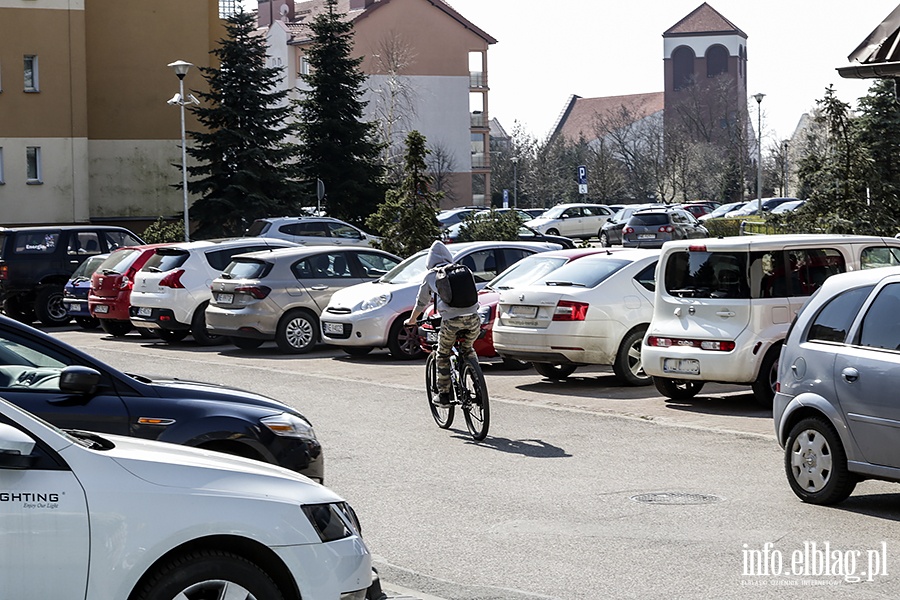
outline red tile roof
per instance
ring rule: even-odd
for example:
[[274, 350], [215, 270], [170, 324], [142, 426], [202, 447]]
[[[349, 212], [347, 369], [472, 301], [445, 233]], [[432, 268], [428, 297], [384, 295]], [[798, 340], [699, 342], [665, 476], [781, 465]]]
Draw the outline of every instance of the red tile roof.
[[630, 110], [636, 121], [661, 111], [664, 107], [664, 92], [659, 92], [592, 98], [571, 97], [569, 102], [552, 134], [553, 138], [561, 134], [565, 140], [577, 141], [582, 134], [589, 141], [598, 137], [595, 131], [595, 123], [598, 116], [604, 117], [612, 115], [624, 106]]
[[731, 33], [735, 33], [747, 38], [746, 34], [707, 3], [705, 2], [696, 9], [683, 18], [664, 33], [664, 37], [695, 35], [701, 34], [706, 35], [717, 35]]

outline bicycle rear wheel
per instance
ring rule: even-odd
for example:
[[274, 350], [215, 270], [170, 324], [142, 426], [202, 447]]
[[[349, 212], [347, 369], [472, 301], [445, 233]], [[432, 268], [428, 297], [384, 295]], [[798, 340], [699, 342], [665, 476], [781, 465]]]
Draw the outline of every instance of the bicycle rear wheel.
[[454, 416], [454, 406], [443, 407], [437, 406], [433, 403], [433, 399], [436, 399], [439, 393], [437, 385], [437, 364], [435, 352], [431, 352], [428, 356], [425, 367], [425, 380], [428, 402], [431, 413], [434, 420], [439, 427], [443, 429], [447, 429], [451, 426]]
[[490, 422], [490, 410], [488, 393], [486, 383], [481, 369], [476, 358], [469, 355], [464, 361], [461, 375], [462, 379], [461, 386], [467, 397], [460, 399], [467, 427], [474, 440], [481, 441], [487, 436]]

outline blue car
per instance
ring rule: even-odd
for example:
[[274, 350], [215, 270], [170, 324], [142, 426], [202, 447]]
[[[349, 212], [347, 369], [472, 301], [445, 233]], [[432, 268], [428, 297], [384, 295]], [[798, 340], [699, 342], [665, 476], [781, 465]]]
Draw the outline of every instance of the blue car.
[[91, 283], [91, 277], [101, 264], [110, 254], [99, 254], [91, 257], [84, 261], [73, 274], [65, 286], [62, 300], [63, 306], [70, 318], [74, 318], [77, 324], [85, 329], [95, 329], [100, 325], [99, 320], [93, 317], [89, 311], [88, 304], [88, 299]]

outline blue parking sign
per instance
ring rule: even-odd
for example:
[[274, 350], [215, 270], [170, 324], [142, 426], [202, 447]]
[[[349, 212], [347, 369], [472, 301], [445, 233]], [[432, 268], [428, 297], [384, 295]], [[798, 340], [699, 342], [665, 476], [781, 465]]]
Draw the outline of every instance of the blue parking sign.
[[587, 185], [587, 171], [586, 166], [582, 166], [578, 166], [577, 171], [577, 183], [580, 185]]

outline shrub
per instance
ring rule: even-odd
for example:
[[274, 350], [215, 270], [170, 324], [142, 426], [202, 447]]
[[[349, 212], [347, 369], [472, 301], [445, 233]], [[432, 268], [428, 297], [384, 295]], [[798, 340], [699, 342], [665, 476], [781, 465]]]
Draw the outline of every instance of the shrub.
[[148, 244], [175, 242], [184, 241], [184, 227], [182, 222], [167, 222], [161, 215], [156, 221], [145, 229], [142, 235], [143, 240]]

